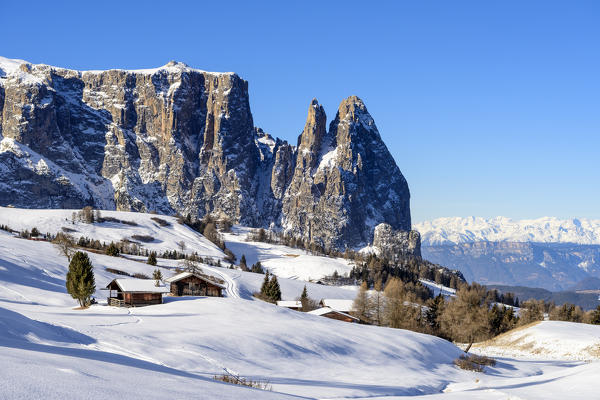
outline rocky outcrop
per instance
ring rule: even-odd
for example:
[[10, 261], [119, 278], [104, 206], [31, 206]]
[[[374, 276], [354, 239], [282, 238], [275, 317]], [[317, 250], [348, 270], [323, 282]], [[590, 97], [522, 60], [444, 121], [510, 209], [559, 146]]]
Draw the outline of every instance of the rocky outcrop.
[[380, 253], [384, 258], [393, 259], [399, 255], [406, 254], [421, 256], [420, 249], [420, 236], [418, 232], [413, 230], [409, 231], [395, 230], [387, 223], [383, 223], [375, 226], [373, 241], [373, 245]]
[[[408, 232], [411, 226], [407, 183], [381, 139], [373, 120], [362, 101], [354, 96], [344, 100], [328, 130], [325, 112], [315, 99], [310, 105], [306, 124], [295, 147], [254, 127], [248, 99], [248, 83], [233, 73], [213, 73], [197, 70], [175, 61], [153, 70], [76, 71], [0, 58], [0, 204], [42, 208], [95, 206], [99, 208], [179, 214], [200, 218], [208, 214], [227, 217], [241, 224], [279, 229], [304, 239], [339, 248], [352, 247], [371, 242], [376, 224], [387, 223], [394, 230]], [[405, 245], [406, 251], [418, 252], [413, 247]]]

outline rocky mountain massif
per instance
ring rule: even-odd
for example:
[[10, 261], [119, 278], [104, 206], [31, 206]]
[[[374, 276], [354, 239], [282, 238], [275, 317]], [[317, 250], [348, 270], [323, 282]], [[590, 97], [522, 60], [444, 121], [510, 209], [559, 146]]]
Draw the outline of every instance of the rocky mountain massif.
[[160, 68], [144, 70], [77, 71], [0, 58], [0, 205], [36, 208], [78, 208], [89, 205], [99, 208], [189, 215], [197, 219], [209, 214], [219, 217], [226, 216], [243, 225], [280, 229], [299, 237], [337, 248], [354, 247], [373, 242], [374, 229], [381, 224], [380, 245], [419, 254], [419, 235], [411, 230], [408, 185], [382, 140], [373, 120], [362, 101], [354, 95], [342, 101], [334, 119], [327, 128], [325, 112], [315, 99], [310, 103], [306, 124], [295, 145], [274, 138], [255, 127], [249, 105], [248, 83], [233, 73], [213, 73], [193, 69], [181, 63], [172, 62]]
[[503, 217], [488, 219], [470, 217], [466, 218], [442, 218], [427, 222], [416, 224], [415, 228], [421, 233], [423, 241], [422, 255], [430, 261], [461, 270], [468, 281], [476, 281], [484, 284], [530, 286], [556, 291], [570, 288], [579, 282], [588, 280], [592, 277], [600, 277], [600, 221], [580, 219], [562, 220], [553, 217], [516, 221]]

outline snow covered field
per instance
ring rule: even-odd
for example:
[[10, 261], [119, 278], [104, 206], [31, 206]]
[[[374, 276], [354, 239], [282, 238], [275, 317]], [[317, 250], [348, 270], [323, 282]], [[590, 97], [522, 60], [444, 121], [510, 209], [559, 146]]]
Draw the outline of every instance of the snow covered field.
[[[130, 212], [102, 211], [101, 216], [105, 218], [110, 217], [120, 220], [137, 224], [137, 227], [126, 223], [108, 222], [90, 224], [79, 221], [72, 222], [72, 214], [81, 210], [35, 210], [0, 207], [0, 224], [8, 225], [13, 230], [30, 230], [35, 227], [43, 234], [48, 233], [55, 234], [62, 231], [67, 233], [78, 239], [83, 236], [109, 243], [113, 241], [118, 242], [123, 239], [138, 243], [143, 248], [160, 253], [166, 250], [179, 250], [177, 243], [182, 241], [186, 244], [185, 253], [197, 252], [201, 257], [208, 256], [221, 259], [225, 255], [218, 247], [198, 233], [184, 225], [178, 223], [176, 217]], [[150, 243], [132, 237], [135, 235], [148, 236], [154, 238]], [[170, 225], [163, 226], [153, 218], [162, 220]]]
[[[263, 275], [222, 268], [203, 266], [206, 272], [222, 278], [227, 286], [225, 298], [165, 297], [165, 304], [136, 308], [116, 308], [98, 304], [84, 310], [75, 310], [76, 303], [65, 291], [64, 279], [68, 261], [49, 243], [21, 239], [0, 230], [0, 398], [121, 398], [132, 399], [187, 398], [230, 399], [341, 398], [398, 399], [413, 396], [427, 398], [546, 399], [595, 398], [600, 385], [594, 377], [600, 373], [600, 364], [560, 359], [525, 359], [506, 356], [484, 374], [460, 370], [451, 363], [461, 352], [455, 345], [436, 337], [400, 330], [346, 323], [282, 308], [253, 299], [250, 295], [261, 286]], [[95, 268], [97, 290], [117, 276], [106, 271], [105, 266], [149, 275], [154, 267], [135, 260], [89, 253]], [[597, 330], [583, 330], [579, 324], [548, 325], [544, 323], [533, 333], [548, 340], [557, 334], [559, 342], [572, 332], [579, 334], [573, 340], [588, 343], [599, 336]], [[269, 381], [273, 391], [262, 391], [216, 381], [211, 378], [226, 371], [253, 379]], [[357, 290], [308, 283], [308, 293], [313, 298], [353, 298]], [[0, 224], [30, 229], [34, 224], [43, 232], [45, 220], [42, 212], [33, 223], [28, 210], [8, 221], [0, 213]], [[284, 300], [299, 296], [305, 281], [280, 278]], [[170, 276], [177, 261], [158, 259], [164, 277]], [[193, 231], [188, 246], [203, 246], [207, 251], [213, 247]], [[114, 213], [116, 218], [137, 220], [139, 225], [151, 215]], [[240, 241], [250, 264], [250, 254], [264, 254], [262, 249], [251, 251], [252, 244]], [[130, 235], [131, 231], [107, 227], [103, 235]], [[164, 244], [168, 239], [162, 229], [155, 234]], [[95, 297], [104, 300], [105, 294], [98, 290]], [[77, 229], [100, 229], [81, 225]], [[179, 241], [173, 232], [172, 244]], [[191, 235], [184, 229], [181, 235]], [[156, 229], [148, 222], [148, 229]]]
[[348, 274], [354, 265], [351, 261], [343, 259], [311, 255], [306, 251], [285, 246], [245, 240], [251, 229], [240, 227], [234, 227], [231, 233], [225, 233], [224, 237], [227, 248], [231, 249], [239, 260], [244, 254], [249, 266], [259, 261], [262, 265], [280, 277], [305, 280], [317, 280], [325, 276], [331, 275], [336, 271], [342, 276]]

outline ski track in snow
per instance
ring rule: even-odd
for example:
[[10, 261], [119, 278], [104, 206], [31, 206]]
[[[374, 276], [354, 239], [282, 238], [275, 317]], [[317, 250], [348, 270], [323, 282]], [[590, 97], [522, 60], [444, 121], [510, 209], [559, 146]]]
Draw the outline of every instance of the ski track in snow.
[[234, 279], [238, 279], [241, 274], [239, 274], [234, 277], [233, 278], [215, 268], [207, 266], [203, 266], [203, 269], [210, 271], [216, 274], [224, 280], [226, 284], [226, 292], [228, 295], [228, 297], [235, 298], [241, 298], [239, 293], [239, 289]]

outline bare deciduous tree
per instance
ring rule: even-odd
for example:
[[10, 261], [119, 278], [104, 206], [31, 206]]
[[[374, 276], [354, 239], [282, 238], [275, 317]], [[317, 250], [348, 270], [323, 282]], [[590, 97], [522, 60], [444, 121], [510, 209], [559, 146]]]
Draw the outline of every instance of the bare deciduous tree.
[[353, 303], [353, 309], [352, 314], [358, 318], [362, 321], [367, 323], [371, 321], [372, 309], [372, 305], [371, 300], [369, 296], [367, 282], [363, 281], [361, 285], [358, 293]]
[[75, 252], [75, 240], [71, 235], [59, 232], [54, 239], [53, 244], [58, 248], [60, 253], [68, 258], [70, 263], [72, 257]]

